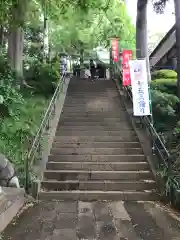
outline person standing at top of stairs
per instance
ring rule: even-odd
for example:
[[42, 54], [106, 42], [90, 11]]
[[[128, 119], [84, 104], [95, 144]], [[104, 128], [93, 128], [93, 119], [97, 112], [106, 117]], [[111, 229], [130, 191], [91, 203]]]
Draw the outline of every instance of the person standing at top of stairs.
[[91, 79], [94, 80], [96, 71], [96, 68], [93, 60], [91, 58], [90, 60], [90, 67]]

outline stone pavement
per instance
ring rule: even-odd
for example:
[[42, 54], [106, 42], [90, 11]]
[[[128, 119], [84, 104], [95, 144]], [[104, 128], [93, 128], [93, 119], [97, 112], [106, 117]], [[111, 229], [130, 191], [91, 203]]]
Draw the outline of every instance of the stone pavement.
[[102, 240], [180, 240], [180, 222], [178, 216], [164, 207], [152, 202], [123, 202], [119, 201], [115, 202], [63, 202], [53, 201], [51, 202], [43, 202], [37, 203], [23, 212], [12, 224], [8, 226], [0, 239], [5, 240], [86, 240], [93, 240], [97, 239]]

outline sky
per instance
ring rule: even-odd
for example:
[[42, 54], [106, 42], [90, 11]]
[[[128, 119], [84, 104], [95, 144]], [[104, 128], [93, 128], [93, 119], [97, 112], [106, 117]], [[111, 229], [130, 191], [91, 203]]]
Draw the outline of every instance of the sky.
[[[175, 17], [174, 14], [171, 14], [175, 11], [174, 10], [173, 0], [170, 0], [165, 9], [164, 14], [156, 14], [153, 10], [153, 8], [151, 2], [148, 4], [148, 29], [150, 33], [151, 34], [160, 33], [164, 33], [164, 34], [169, 31], [169, 30], [173, 25], [175, 21]], [[128, 12], [131, 17], [134, 24], [135, 24], [136, 20], [136, 10], [137, 0], [125, 0], [127, 4], [127, 8]]]

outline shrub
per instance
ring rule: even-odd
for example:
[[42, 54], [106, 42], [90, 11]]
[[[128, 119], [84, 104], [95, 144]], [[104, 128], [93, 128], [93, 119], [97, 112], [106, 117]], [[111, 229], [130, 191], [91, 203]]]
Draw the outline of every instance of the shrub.
[[29, 85], [31, 85], [36, 93], [41, 94], [48, 95], [53, 93], [55, 89], [57, 83], [60, 77], [59, 69], [57, 65], [57, 64], [48, 63], [34, 62], [30, 67], [27, 74], [28, 76], [27, 81]]
[[159, 91], [165, 92], [167, 93], [176, 95], [177, 87], [177, 79], [159, 78], [161, 79], [156, 79], [151, 82], [151, 88], [157, 90], [161, 90]]
[[179, 98], [172, 94], [162, 92], [158, 90], [152, 90], [152, 96], [153, 114], [157, 131], [167, 131], [167, 129], [172, 128], [172, 126], [176, 123], [177, 119], [176, 111], [177, 105], [180, 101]]
[[163, 79], [161, 78], [166, 79], [177, 79], [177, 74], [174, 70], [162, 69], [163, 70], [159, 70], [152, 73], [151, 76], [152, 80], [157, 79]]
[[45, 110], [48, 105], [48, 100], [41, 96], [28, 96], [28, 98], [25, 98], [24, 103], [18, 107], [18, 111], [15, 117], [10, 116], [0, 120], [0, 152], [7, 156], [11, 162], [15, 165], [15, 168], [19, 178], [20, 176], [21, 183], [23, 183], [24, 173], [24, 163], [27, 157], [27, 153], [31, 145], [35, 135], [40, 125]]
[[16, 89], [14, 85], [15, 73], [10, 66], [10, 65], [7, 59], [2, 55], [0, 57], [0, 117], [13, 116], [15, 116], [17, 111], [18, 111], [18, 107], [14, 107], [15, 104], [16, 106], [23, 103], [23, 98], [19, 91]]

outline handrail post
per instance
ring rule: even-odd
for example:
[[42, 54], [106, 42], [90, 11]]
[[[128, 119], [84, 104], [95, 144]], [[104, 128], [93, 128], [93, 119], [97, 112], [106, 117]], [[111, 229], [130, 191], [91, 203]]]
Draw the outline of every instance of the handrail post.
[[29, 162], [28, 158], [26, 159], [25, 160], [25, 190], [28, 194], [29, 190]]

